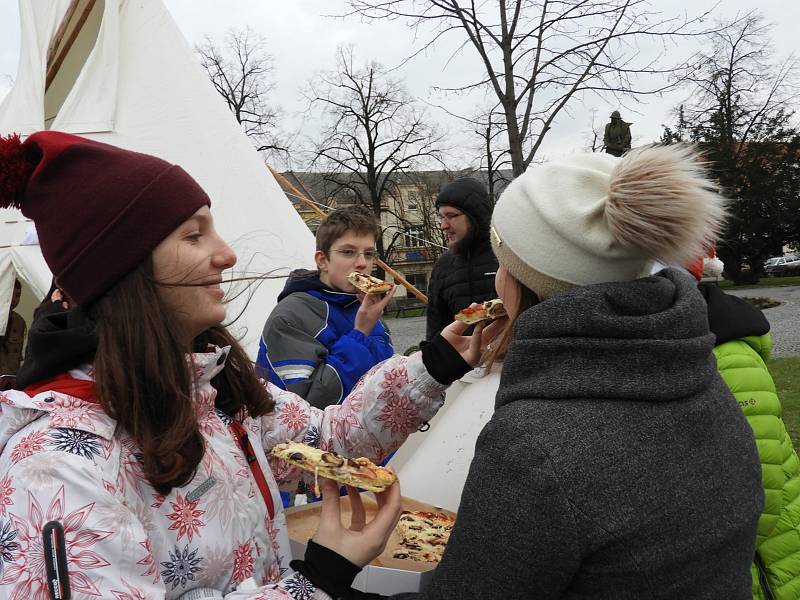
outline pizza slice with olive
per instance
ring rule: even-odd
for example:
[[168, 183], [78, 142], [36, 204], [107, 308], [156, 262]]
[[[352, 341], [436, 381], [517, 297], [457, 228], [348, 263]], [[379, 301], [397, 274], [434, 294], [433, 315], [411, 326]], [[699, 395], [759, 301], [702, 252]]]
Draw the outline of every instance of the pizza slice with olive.
[[455, 518], [449, 514], [420, 511], [403, 511], [396, 528], [400, 536], [399, 547], [393, 551], [393, 558], [406, 559], [422, 562], [440, 562], [455, 522]]
[[351, 272], [347, 277], [348, 281], [359, 290], [367, 294], [382, 294], [388, 292], [393, 288], [391, 283], [372, 276], [356, 272]]
[[[377, 466], [368, 459], [363, 457], [354, 459], [346, 458], [333, 451], [326, 451], [300, 443], [289, 441], [275, 446], [271, 451], [272, 455], [298, 467], [315, 474], [315, 477], [320, 476], [331, 479], [343, 484], [375, 492], [383, 491], [392, 485], [397, 479], [393, 472], [385, 468]], [[319, 495], [318, 489], [314, 492]]]

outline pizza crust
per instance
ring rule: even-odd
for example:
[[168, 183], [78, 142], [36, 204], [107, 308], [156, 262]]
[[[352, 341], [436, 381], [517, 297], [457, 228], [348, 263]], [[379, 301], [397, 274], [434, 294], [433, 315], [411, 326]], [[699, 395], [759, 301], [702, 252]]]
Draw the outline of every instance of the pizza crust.
[[271, 451], [272, 455], [309, 472], [314, 473], [315, 477], [320, 476], [334, 480], [342, 484], [375, 492], [383, 492], [397, 480], [395, 474], [390, 470], [377, 466], [368, 459], [363, 457], [354, 459], [345, 458], [333, 451], [326, 451], [300, 443], [291, 441], [276, 445]]

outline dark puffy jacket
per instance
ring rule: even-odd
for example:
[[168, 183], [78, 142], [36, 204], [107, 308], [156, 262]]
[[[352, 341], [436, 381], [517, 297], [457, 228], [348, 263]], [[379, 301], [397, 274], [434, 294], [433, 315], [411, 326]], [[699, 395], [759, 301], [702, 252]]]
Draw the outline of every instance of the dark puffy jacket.
[[428, 293], [426, 339], [430, 339], [453, 321], [453, 317], [457, 312], [475, 302], [482, 302], [496, 297], [495, 280], [498, 262], [489, 243], [471, 250], [469, 254], [463, 255], [448, 252], [441, 256], [435, 265], [431, 275]]
[[493, 204], [485, 188], [479, 181], [469, 178], [463, 178], [452, 182], [443, 188], [436, 201], [437, 210], [441, 205], [453, 206], [468, 216], [472, 225], [472, 234], [460, 244], [457, 250], [450, 250], [440, 257], [435, 265], [429, 281], [426, 335], [428, 340], [453, 321], [453, 317], [457, 312], [475, 302], [481, 302], [496, 297], [494, 281], [498, 265], [489, 241], [489, 233]]

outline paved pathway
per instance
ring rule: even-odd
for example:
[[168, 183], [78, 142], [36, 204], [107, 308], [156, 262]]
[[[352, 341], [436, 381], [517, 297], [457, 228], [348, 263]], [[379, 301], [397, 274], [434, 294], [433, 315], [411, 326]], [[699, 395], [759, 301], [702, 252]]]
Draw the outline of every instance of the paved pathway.
[[[773, 356], [800, 356], [800, 286], [740, 289], [726, 288], [725, 292], [742, 297], [767, 297], [782, 302], [780, 306], [768, 309], [763, 312], [772, 326], [773, 346]], [[410, 347], [417, 344], [424, 337], [425, 329], [425, 317], [411, 317], [399, 319], [387, 319], [390, 328], [394, 346], [396, 351], [402, 353]]]
[[409, 347], [418, 345], [420, 341], [424, 338], [426, 325], [424, 316], [420, 317], [396, 318], [385, 319], [385, 321], [389, 328], [395, 352], [403, 354]]
[[781, 302], [780, 306], [763, 310], [770, 323], [773, 340], [773, 356], [800, 356], [800, 286], [786, 286], [784, 287], [765, 287], [746, 289], [741, 290], [726, 288], [725, 292], [741, 297], [764, 297], [773, 299]]

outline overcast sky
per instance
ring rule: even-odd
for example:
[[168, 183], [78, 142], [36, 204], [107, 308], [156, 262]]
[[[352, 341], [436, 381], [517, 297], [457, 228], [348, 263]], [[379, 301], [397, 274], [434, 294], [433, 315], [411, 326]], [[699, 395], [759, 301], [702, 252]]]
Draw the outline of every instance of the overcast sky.
[[[249, 26], [265, 37], [274, 60], [277, 87], [272, 101], [284, 110], [287, 128], [300, 128], [305, 135], [314, 135], [313, 121], [297, 117], [306, 107], [297, 91], [317, 70], [333, 68], [335, 48], [341, 44], [353, 44], [359, 60], [374, 60], [389, 66], [397, 66], [415, 47], [414, 35], [400, 22], [365, 23], [354, 17], [344, 20], [324, 16], [344, 12], [345, 3], [340, 0], [164, 0], [190, 44], [200, 43], [206, 34], [219, 41], [228, 29]], [[476, 69], [474, 51], [467, 47], [456, 62], [446, 63], [456, 37], [432, 51], [413, 60], [398, 70], [412, 94], [432, 104], [445, 106], [455, 112], [469, 114], [480, 98], [444, 96], [432, 90], [432, 86], [470, 82], [469, 71]], [[773, 25], [773, 41], [778, 57], [799, 51], [800, 0], [763, 0], [759, 3], [742, 0], [721, 0], [716, 13], [724, 19], [748, 11], [757, 6]], [[550, 133], [542, 149], [545, 155], [579, 151], [588, 144], [591, 109], [598, 110], [600, 126], [615, 107], [612, 99], [590, 98], [582, 105], [573, 105], [570, 115], [564, 115]], [[646, 98], [642, 104], [623, 107], [623, 116], [633, 123], [634, 145], [659, 139], [662, 124], [672, 122], [671, 110], [686, 96], [686, 91], [663, 98]], [[17, 0], [0, 0], [0, 99], [5, 96], [16, 75], [19, 39]], [[716, 3], [712, 0], [656, 0], [652, 3], [666, 15], [699, 13]], [[431, 116], [449, 130], [454, 144], [469, 144], [459, 123], [434, 106], [429, 106]]]

